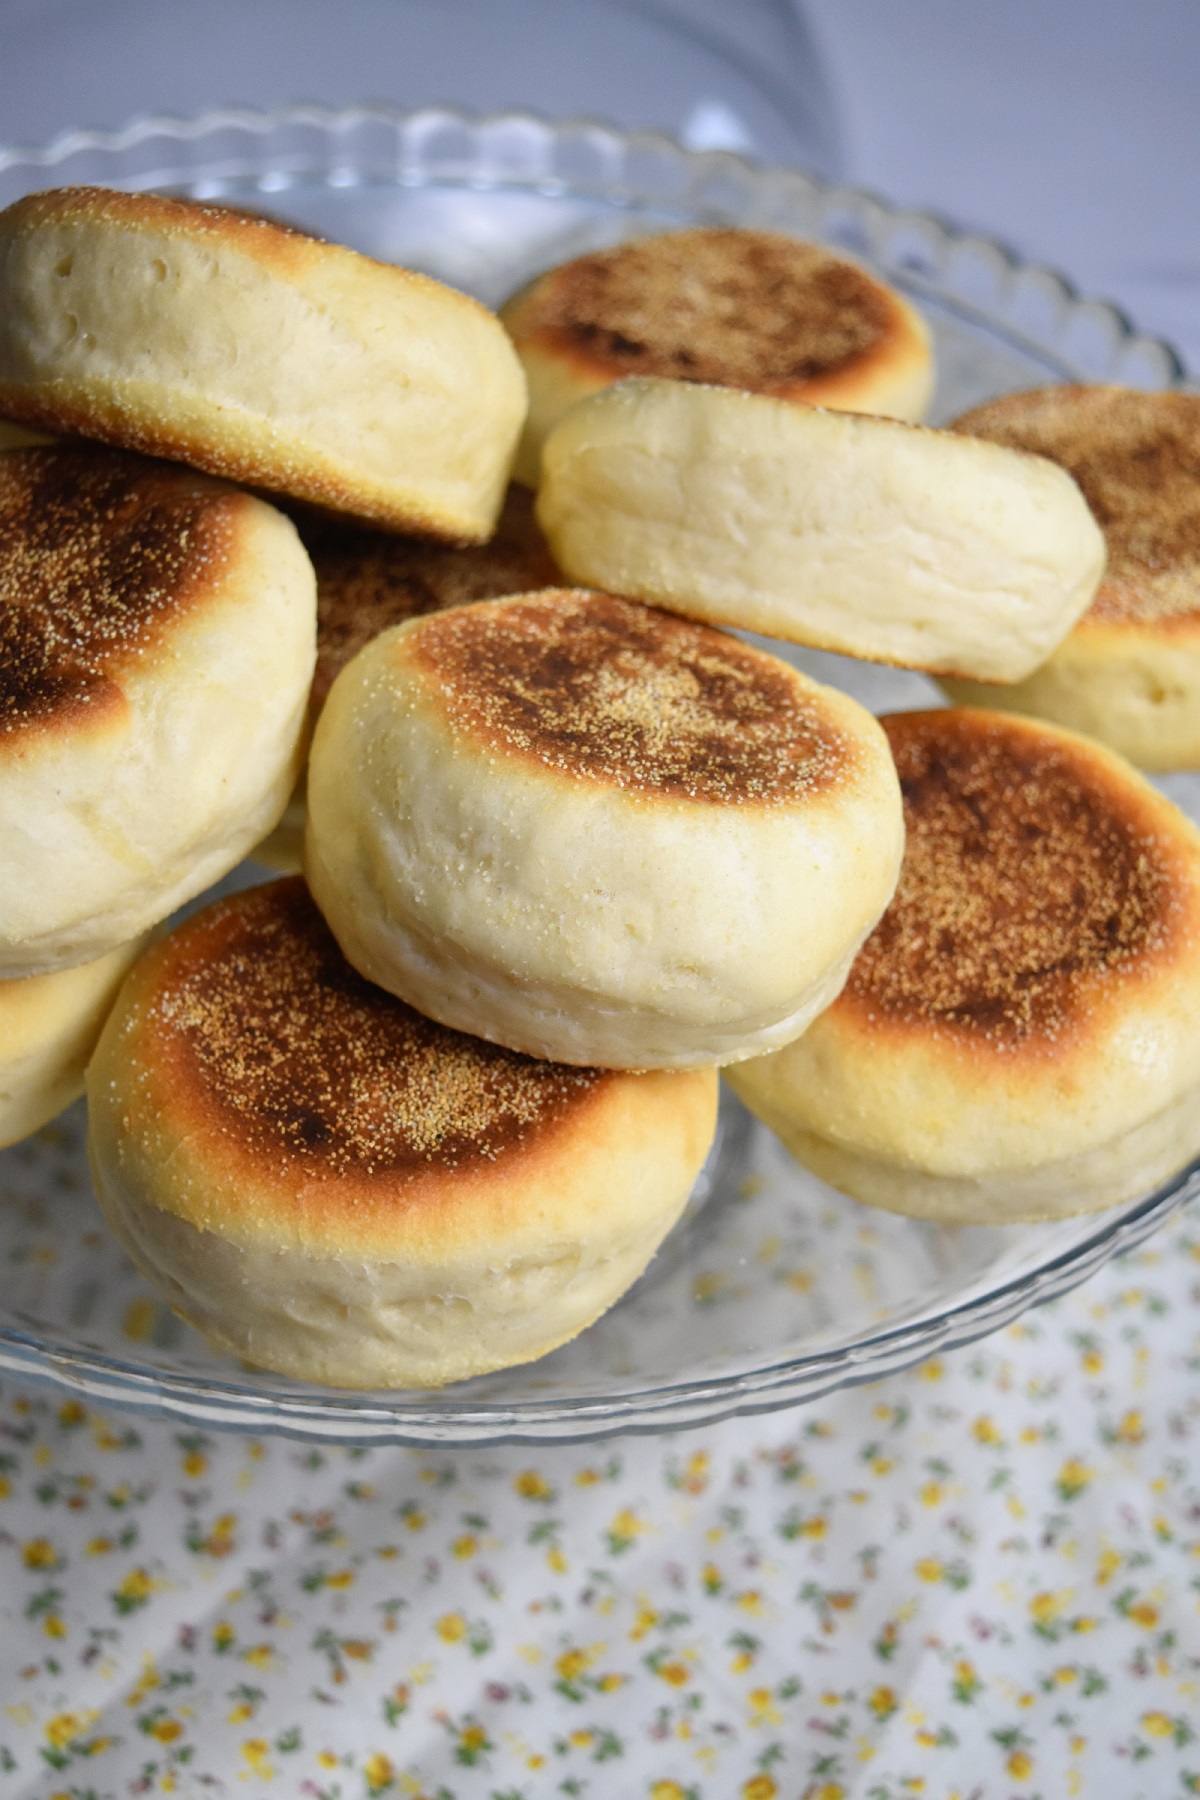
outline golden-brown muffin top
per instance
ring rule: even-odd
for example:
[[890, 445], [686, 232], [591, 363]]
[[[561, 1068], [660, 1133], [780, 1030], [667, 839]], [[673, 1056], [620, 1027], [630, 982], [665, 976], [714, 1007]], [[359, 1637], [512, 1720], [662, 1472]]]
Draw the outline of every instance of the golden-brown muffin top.
[[431, 677], [455, 726], [504, 751], [516, 751], [552, 768], [633, 791], [708, 802], [787, 804], [813, 797], [851, 775], [855, 750], [816, 687], [777, 659], [743, 645], [723, 632], [609, 594], [555, 589], [430, 616], [404, 637], [405, 652]]
[[609, 381], [633, 374], [659, 376], [782, 394], [871, 357], [896, 326], [897, 303], [889, 291], [856, 265], [820, 247], [779, 234], [735, 228], [699, 228], [638, 239], [572, 260], [540, 278], [503, 310], [518, 342], [535, 341], [597, 369]]
[[1169, 626], [1200, 613], [1200, 395], [1171, 392], [1150, 393], [1112, 386], [1063, 385], [1008, 395], [964, 414], [952, 427], [963, 433], [1042, 455], [1062, 464], [1076, 480], [1105, 535], [1108, 551], [1107, 573], [1087, 614], [1088, 619]]
[[1063, 732], [1009, 716], [965, 709], [897, 714], [882, 720], [895, 758], [904, 800], [906, 850], [896, 896], [854, 963], [848, 985], [836, 1004], [879, 1026], [948, 1031], [965, 1042], [1009, 1052], [1067, 1040], [1085, 1023], [1091, 1003], [1103, 986], [1154, 974], [1186, 945], [1196, 950], [1197, 858], [1190, 840], [1173, 842], [1163, 827], [1168, 805], [1110, 756]]
[[224, 485], [192, 472], [101, 449], [51, 447], [12, 450], [0, 457], [0, 735], [46, 726], [55, 718], [81, 725], [122, 702], [118, 676], [147, 652], [178, 617], [202, 602], [226, 562], [238, 516], [252, 502]]
[[346, 961], [299, 876], [236, 894], [187, 921], [157, 953], [158, 972], [139, 1027], [139, 1053], [174, 1094], [177, 1110], [194, 1114], [206, 1136], [217, 1132], [251, 1162], [311, 1179], [388, 1180], [461, 1170], [509, 1157], [550, 1134], [613, 1077], [603, 1072], [541, 1062], [436, 1024], [358, 975]]
[[337, 674], [367, 642], [392, 626], [419, 615], [471, 602], [553, 585], [559, 575], [533, 515], [533, 496], [527, 488], [510, 487], [494, 537], [484, 546], [462, 548], [448, 547], [417, 539], [398, 537], [314, 516], [299, 518], [297, 523], [316, 570], [318, 597], [318, 648], [312, 695], [315, 708], [321, 707]]

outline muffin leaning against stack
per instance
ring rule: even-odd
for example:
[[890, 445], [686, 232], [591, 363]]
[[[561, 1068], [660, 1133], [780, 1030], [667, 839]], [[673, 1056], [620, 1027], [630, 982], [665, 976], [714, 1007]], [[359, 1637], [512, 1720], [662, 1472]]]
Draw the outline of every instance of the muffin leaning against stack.
[[89, 1071], [90, 1145], [97, 1192], [108, 1221], [139, 1267], [180, 1312], [221, 1347], [274, 1370], [347, 1387], [435, 1385], [542, 1355], [590, 1323], [637, 1278], [684, 1204], [714, 1136], [716, 1072], [637, 1074], [565, 1067], [513, 1054], [436, 1025], [359, 977], [347, 964], [297, 878], [250, 890], [205, 909], [143, 958], [125, 985]]
[[892, 894], [902, 846], [899, 795], [887, 745], [873, 718], [852, 699], [721, 633], [601, 593], [551, 590], [420, 617], [375, 639], [337, 678], [319, 723], [311, 755], [306, 866], [311, 887], [346, 954], [363, 973], [442, 1021], [528, 1053], [573, 1063], [665, 1068], [723, 1064], [793, 1038], [839, 990], [854, 952]]
[[476, 542], [489, 536], [502, 501], [511, 455], [525, 412], [525, 379], [503, 331], [483, 306], [442, 284], [236, 209], [80, 186], [29, 195], [0, 214], [0, 414], [22, 424], [72, 433], [191, 464], [209, 472], [356, 517], [453, 541]]
[[1143, 768], [1158, 771], [1200, 768], [1200, 394], [1070, 385], [1009, 395], [960, 417], [953, 428], [961, 433], [1054, 458], [1076, 478], [1105, 532], [1108, 549], [1107, 574], [1090, 607], [1053, 654], [1025, 679], [1000, 690], [978, 682], [946, 682], [955, 701], [1033, 714], [1087, 732]]
[[638, 237], [547, 270], [505, 302], [500, 315], [522, 359], [529, 387], [529, 414], [516, 459], [516, 478], [537, 485], [544, 440], [570, 408], [581, 399], [629, 376], [657, 376], [702, 383], [843, 410], [875, 413], [918, 422], [924, 416], [934, 384], [930, 333], [921, 315], [899, 294], [847, 257], [782, 234], [727, 227], [684, 230]]
[[281, 812], [300, 759], [304, 700], [315, 654], [312, 570], [289, 522], [265, 504], [206, 477], [97, 448], [11, 448], [0, 455], [0, 833], [5, 871], [0, 893], [0, 1141], [9, 1142], [42, 1124], [83, 1089], [83, 1072], [110, 1003], [148, 928], [232, 867]]
[[730, 1073], [735, 1090], [807, 1167], [859, 1200], [951, 1224], [1050, 1219], [1111, 1205], [1152, 1189], [1200, 1150], [1200, 832], [1118, 756], [1062, 728], [1000, 714], [952, 709], [884, 719], [905, 796], [907, 851], [898, 891], [834, 1003], [799, 1041]]
[[311, 566], [290, 522], [267, 504], [206, 476], [97, 447], [16, 448], [0, 455], [0, 830], [4, 846], [4, 881], [0, 897], [0, 978], [40, 975], [108, 954], [226, 873], [279, 818], [298, 769], [306, 698], [315, 657], [315, 589]]

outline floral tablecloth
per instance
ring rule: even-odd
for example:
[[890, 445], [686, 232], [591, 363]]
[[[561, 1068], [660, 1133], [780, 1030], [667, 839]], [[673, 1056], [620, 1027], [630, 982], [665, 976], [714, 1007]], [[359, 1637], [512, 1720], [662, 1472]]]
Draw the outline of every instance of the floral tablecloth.
[[46, 1390], [0, 1392], [0, 1796], [86, 1800], [152, 1793], [505, 1800], [572, 1795], [679, 1800], [874, 1800], [1088, 1796], [1157, 1800], [1200, 1790], [1200, 1217], [1182, 1217], [1143, 1250], [993, 1340], [802, 1410], [681, 1435], [548, 1450], [321, 1452], [296, 1443], [203, 1435], [158, 1422], [100, 1414]]

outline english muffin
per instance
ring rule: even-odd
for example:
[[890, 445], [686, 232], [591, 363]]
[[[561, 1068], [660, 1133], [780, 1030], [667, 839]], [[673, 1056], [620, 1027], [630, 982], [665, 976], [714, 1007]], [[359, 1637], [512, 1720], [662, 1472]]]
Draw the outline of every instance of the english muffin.
[[[560, 578], [532, 513], [532, 498], [527, 489], [514, 485], [509, 491], [494, 537], [484, 546], [457, 548], [394, 536], [312, 516], [300, 517], [298, 524], [317, 576], [317, 659], [310, 699], [310, 718], [315, 721], [336, 675], [366, 643], [385, 629], [419, 615], [451, 606], [551, 585]], [[303, 777], [277, 827], [253, 853], [260, 861], [286, 872], [301, 867], [306, 808]]]
[[85, 1068], [118, 989], [141, 944], [137, 943], [120, 947], [99, 960], [40, 977], [0, 982], [0, 1149], [36, 1131], [83, 1092]]
[[978, 683], [947, 682], [947, 691], [961, 703], [1000, 707], [1054, 720], [1094, 736], [1147, 770], [1200, 769], [1200, 395], [1069, 385], [1009, 395], [963, 415], [952, 429], [1055, 460], [1075, 478], [1106, 536], [1108, 568], [1094, 600], [1066, 638], [1028, 678], [1005, 690]]
[[200, 474], [95, 447], [14, 449], [0, 456], [0, 838], [5, 862], [0, 891], [0, 981], [23, 978], [94, 960], [132, 939], [229, 870], [278, 820], [296, 778], [315, 651], [315, 586], [311, 565], [290, 522], [267, 504]]
[[442, 1028], [359, 978], [345, 962], [298, 879], [245, 891], [196, 915], [140, 961], [126, 983], [88, 1072], [90, 1146], [97, 1192], [108, 1222], [149, 1281], [216, 1345], [265, 1368], [346, 1388], [432, 1386], [542, 1356], [592, 1322], [639, 1276], [683, 1206], [713, 1138], [717, 1079], [711, 1072], [622, 1074], [540, 1063]]
[[890, 897], [901, 854], [901, 811], [892, 761], [876, 721], [853, 701], [723, 634], [608, 595], [553, 589], [428, 615], [376, 637], [336, 679], [315, 732], [309, 771], [306, 870], [316, 899], [353, 966], [435, 1019], [513, 1048], [567, 1063], [639, 1068], [696, 1066], [732, 1060], [791, 1038], [838, 992], [854, 952]]
[[574, 259], [541, 275], [509, 300], [500, 312], [526, 369], [531, 406], [516, 465], [517, 478], [536, 486], [542, 445], [562, 414], [578, 400], [629, 375], [658, 376], [724, 386], [846, 410], [920, 420], [934, 386], [931, 344], [925, 321], [908, 302], [857, 264], [818, 246], [782, 234], [718, 226], [642, 237]]
[[861, 1200], [918, 1217], [973, 1224], [1054, 1218], [1110, 1205], [1153, 1188], [1200, 1152], [1200, 832], [1125, 763], [1099, 745], [1056, 727], [1001, 714], [952, 709], [884, 719], [904, 793], [907, 848], [896, 897], [861, 952], [841, 995], [798, 1041], [731, 1074], [737, 1093], [817, 1175]]
[[0, 213], [0, 416], [187, 463], [205, 471], [393, 528], [461, 542], [483, 541], [494, 527], [526, 405], [524, 378], [511, 345], [494, 315], [472, 299], [420, 274], [381, 263], [254, 214], [157, 196], [82, 186], [26, 196]]
[[703, 619], [885, 663], [1001, 681], [1019, 680], [1040, 664], [1090, 603], [1104, 567], [1104, 540], [1071, 476], [1047, 459], [900, 422], [834, 412], [696, 383], [636, 377], [580, 402], [545, 442], [537, 512], [556, 561], [569, 578]]

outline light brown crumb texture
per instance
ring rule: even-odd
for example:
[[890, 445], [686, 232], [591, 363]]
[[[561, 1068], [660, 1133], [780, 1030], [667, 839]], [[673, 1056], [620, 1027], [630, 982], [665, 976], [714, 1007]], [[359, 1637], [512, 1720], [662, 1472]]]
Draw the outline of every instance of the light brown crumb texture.
[[115, 676], [156, 642], [170, 619], [197, 599], [225, 565], [236, 515], [247, 502], [203, 477], [112, 452], [91, 449], [39, 448], [8, 452], [0, 461], [0, 735], [45, 723], [53, 716], [87, 707], [92, 716], [119, 699]]
[[1000, 1049], [1059, 1041], [1083, 1024], [1092, 998], [1114, 981], [1143, 974], [1178, 951], [1196, 907], [1176, 850], [1156, 829], [1137, 792], [1123, 792], [1116, 777], [1063, 739], [983, 712], [899, 714], [884, 720], [902, 784], [907, 841], [897, 894], [855, 964], [841, 1004], [867, 1015], [952, 1033]]
[[1078, 483], [1107, 540], [1108, 569], [1087, 616], [1115, 622], [1167, 622], [1200, 615], [1200, 395], [1067, 385], [1003, 397], [961, 417], [954, 429], [1048, 457], [1065, 467]]
[[630, 790], [722, 804], [793, 804], [815, 796], [847, 776], [855, 761], [852, 747], [821, 702], [820, 694], [786, 665], [718, 631], [610, 595], [572, 590], [553, 590], [491, 605], [441, 614], [421, 623], [410, 653], [440, 690], [447, 712], [458, 725], [498, 747], [526, 754], [544, 765]]
[[251, 890], [210, 908], [175, 935], [163, 977], [137, 1030], [148, 1033], [158, 1065], [174, 1069], [209, 1127], [214, 1124], [244, 1150], [272, 1165], [320, 1177], [409, 1177], [434, 1169], [466, 1169], [518, 1150], [558, 1123], [608, 1078], [603, 1072], [540, 1062], [437, 1025], [357, 975], [345, 960], [299, 877]]
[[777, 234], [724, 227], [677, 232], [633, 241], [577, 259], [546, 276], [521, 319], [519, 339], [541, 336], [620, 375], [654, 375], [770, 393], [846, 369], [875, 351], [893, 324], [895, 305], [886, 289], [855, 265], [819, 247]]

